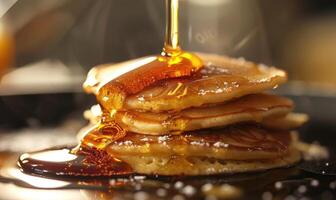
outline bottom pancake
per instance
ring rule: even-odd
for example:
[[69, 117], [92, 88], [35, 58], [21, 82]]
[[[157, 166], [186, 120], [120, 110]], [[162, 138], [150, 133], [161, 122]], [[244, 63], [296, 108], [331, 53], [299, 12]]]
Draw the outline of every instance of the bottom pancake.
[[[98, 128], [93, 128], [88, 130], [84, 139], [93, 138], [89, 135], [94, 135], [98, 140], [104, 144], [108, 141], [108, 145], [100, 149], [112, 157], [122, 161], [128, 164], [134, 173], [153, 175], [197, 175], [228, 174], [257, 171], [289, 166], [300, 160], [300, 154], [296, 147], [297, 139], [294, 135], [295, 133], [285, 130], [275, 130], [269, 129], [253, 124], [242, 124], [238, 125], [216, 129], [211, 129], [186, 132], [180, 135], [171, 135], [159, 136], [138, 134], [126, 131], [126, 135], [114, 141], [104, 140], [100, 139], [109, 134], [108, 127], [102, 131]], [[92, 145], [96, 147], [101, 145]]]
[[[198, 175], [227, 174], [252, 172], [282, 167], [287, 167], [292, 165], [299, 161], [301, 157], [299, 150], [296, 148], [298, 140], [293, 131], [291, 134], [287, 131], [274, 131], [251, 125], [241, 125], [214, 130], [210, 130], [206, 133], [199, 131], [189, 134], [193, 135], [192, 140], [188, 134], [177, 136], [173, 136], [161, 143], [155, 140], [156, 136], [144, 136], [140, 134], [130, 134], [123, 139], [119, 140], [112, 144], [106, 149], [108, 153], [129, 164], [135, 173], [154, 175]], [[215, 141], [229, 145], [215, 145]], [[207, 145], [198, 145], [203, 142]], [[236, 145], [240, 145], [239, 149]]]
[[135, 173], [151, 175], [164, 175], [168, 176], [183, 175], [201, 175], [224, 174], [228, 174], [249, 172], [253, 172], [265, 170], [282, 167], [287, 167], [291, 166], [299, 161], [301, 157], [300, 152], [294, 148], [292, 148], [287, 155], [275, 159], [257, 160], [242, 161], [226, 160], [215, 159], [203, 157], [193, 157], [173, 156], [169, 157], [151, 156], [119, 156], [120, 159], [128, 163], [133, 169]]

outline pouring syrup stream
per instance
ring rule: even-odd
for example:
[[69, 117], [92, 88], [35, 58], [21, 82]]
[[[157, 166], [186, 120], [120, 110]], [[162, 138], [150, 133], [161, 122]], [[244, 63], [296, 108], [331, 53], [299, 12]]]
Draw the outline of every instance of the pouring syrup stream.
[[179, 46], [179, 34], [178, 13], [179, 6], [178, 1], [180, 0], [166, 0], [166, 25], [165, 42], [163, 50], [162, 55], [171, 55], [175, 52], [180, 52], [181, 50]]
[[143, 62], [139, 61], [140, 65], [136, 68], [112, 80], [100, 88], [97, 96], [97, 100], [103, 108], [110, 112], [123, 109], [124, 102], [127, 96], [135, 94], [141, 91], [145, 88], [159, 82], [159, 81], [171, 78], [184, 77], [191, 76], [201, 68], [203, 67], [203, 62], [199, 57], [191, 53], [182, 50], [179, 45], [178, 19], [179, 5], [179, 0], [166, 0], [166, 32], [165, 41], [162, 53], [156, 56], [153, 56], [152, 59], [145, 58], [146, 61], [144, 65]]

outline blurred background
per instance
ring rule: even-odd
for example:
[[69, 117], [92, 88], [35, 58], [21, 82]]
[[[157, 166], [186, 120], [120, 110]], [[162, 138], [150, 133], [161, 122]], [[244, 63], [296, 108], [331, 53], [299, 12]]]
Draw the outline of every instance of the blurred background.
[[[89, 69], [98, 64], [118, 62], [151, 54], [158, 54], [162, 49], [164, 34], [164, 0], [40, 0], [0, 0], [0, 127], [3, 133], [0, 140], [0, 149], [12, 148], [4, 138], [14, 137], [12, 131], [21, 128], [35, 128], [38, 133], [44, 126], [67, 127], [68, 132], [76, 132], [85, 122], [81, 113], [94, 102], [94, 97], [82, 93], [81, 85]], [[180, 22], [181, 45], [185, 50], [199, 51], [241, 57], [257, 62], [274, 65], [289, 71], [290, 83], [280, 91], [290, 95], [336, 96], [336, 1], [330, 0], [248, 0], [181, 0]], [[333, 119], [332, 112], [316, 118], [323, 121]], [[304, 106], [312, 106], [308, 103], [298, 105], [299, 111]], [[64, 134], [64, 137], [73, 138], [73, 134]], [[50, 139], [54, 144], [56, 140]]]

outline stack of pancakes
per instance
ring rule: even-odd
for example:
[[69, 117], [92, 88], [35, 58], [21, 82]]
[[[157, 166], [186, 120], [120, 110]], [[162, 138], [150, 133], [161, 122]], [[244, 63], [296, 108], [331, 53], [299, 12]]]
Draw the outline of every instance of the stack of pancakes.
[[[136, 173], [167, 175], [201, 175], [255, 171], [291, 165], [300, 159], [300, 153], [295, 147], [296, 142], [291, 132], [307, 121], [307, 116], [303, 114], [292, 113], [293, 102], [288, 98], [263, 93], [274, 88], [288, 80], [285, 72], [276, 68], [256, 64], [240, 59], [236, 59], [209, 54], [198, 54], [204, 62], [204, 67], [193, 77], [166, 79], [147, 87], [138, 93], [126, 97], [120, 109], [114, 110], [109, 103], [108, 99], [113, 98], [114, 93], [108, 90], [108, 83], [115, 77], [121, 74], [126, 75], [125, 69], [135, 65], [139, 59], [113, 65], [98, 66], [90, 71], [84, 86], [85, 90], [96, 95], [99, 105], [94, 106], [84, 114], [91, 121], [91, 129], [82, 132], [81, 138], [88, 134], [103, 122], [102, 117], [107, 115], [126, 132], [124, 136], [108, 144], [104, 149], [109, 154], [128, 163]], [[147, 59], [143, 58], [139, 61]]]

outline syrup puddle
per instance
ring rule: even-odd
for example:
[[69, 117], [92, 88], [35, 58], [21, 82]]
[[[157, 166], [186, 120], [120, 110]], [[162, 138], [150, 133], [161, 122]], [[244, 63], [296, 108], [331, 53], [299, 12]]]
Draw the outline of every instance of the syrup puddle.
[[[67, 189], [76, 189], [81, 191], [80, 194], [89, 199], [97, 196], [97, 194], [110, 198], [123, 197], [130, 197], [125, 199], [136, 199], [141, 197], [143, 199], [166, 199], [215, 198], [219, 199], [223, 197], [232, 199], [246, 197], [255, 197], [255, 199], [269, 199], [268, 196], [284, 198], [288, 196], [301, 197], [305, 194], [306, 195], [322, 194], [324, 190], [332, 190], [336, 189], [336, 177], [311, 173], [302, 167], [305, 163], [304, 161], [295, 167], [280, 169], [275, 169], [262, 172], [232, 175], [224, 175], [193, 177], [151, 177], [139, 175], [122, 175], [106, 177], [88, 177], [80, 176], [72, 177], [62, 173], [58, 176], [52, 173], [59, 172], [53, 167], [45, 168], [41, 171], [41, 166], [39, 162], [47, 162], [51, 165], [62, 166], [68, 166], [69, 163], [77, 164], [74, 169], [80, 167], [79, 162], [82, 158], [69, 153], [69, 148], [56, 148], [29, 154], [23, 154], [20, 158], [20, 165], [29, 163], [38, 168], [27, 173], [23, 173], [16, 165], [16, 161], [17, 155], [13, 156], [11, 164], [3, 167], [0, 171], [0, 182], [9, 183], [13, 183], [18, 186], [26, 188], [56, 190]], [[50, 154], [54, 156], [51, 160]]]
[[132, 170], [128, 164], [124, 162], [109, 156], [106, 152], [95, 150], [80, 150], [77, 154], [72, 154], [71, 151], [72, 148], [63, 147], [61, 148], [57, 148], [41, 151], [30, 153], [26, 153], [20, 156], [18, 161], [18, 165], [25, 173], [41, 175], [46, 176], [56, 176], [60, 177], [64, 176], [75, 177], [96, 177], [116, 175], [127, 175], [131, 174]]

